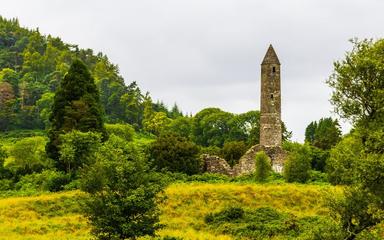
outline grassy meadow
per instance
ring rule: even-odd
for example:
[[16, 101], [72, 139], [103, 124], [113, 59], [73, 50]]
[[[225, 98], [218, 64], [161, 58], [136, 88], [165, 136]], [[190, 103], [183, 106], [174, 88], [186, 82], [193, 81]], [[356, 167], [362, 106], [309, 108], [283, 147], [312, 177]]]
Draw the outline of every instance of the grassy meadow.
[[[204, 220], [207, 214], [218, 212], [229, 207], [243, 207], [246, 211], [263, 207], [271, 207], [280, 212], [299, 218], [327, 215], [327, 209], [322, 206], [325, 192], [332, 192], [339, 194], [341, 189], [330, 186], [287, 184], [218, 183], [203, 183], [193, 182], [191, 183], [179, 183], [171, 185], [166, 189], [163, 195], [165, 200], [160, 205], [161, 213], [161, 222], [165, 227], [157, 232], [162, 237], [168, 236], [183, 239], [237, 239], [233, 235], [221, 232], [209, 226]], [[78, 201], [84, 194], [79, 191], [69, 191], [67, 192], [43, 194], [38, 196], [24, 197], [12, 197], [0, 199], [0, 239], [91, 239], [90, 228], [86, 220], [80, 213], [80, 208]], [[274, 239], [284, 239], [278, 237]]]

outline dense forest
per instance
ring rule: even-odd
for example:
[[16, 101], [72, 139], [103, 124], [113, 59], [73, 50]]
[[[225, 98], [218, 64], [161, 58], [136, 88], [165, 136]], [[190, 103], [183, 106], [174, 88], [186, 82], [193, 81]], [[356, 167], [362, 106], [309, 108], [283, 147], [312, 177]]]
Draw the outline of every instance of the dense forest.
[[384, 40], [354, 40], [352, 50], [334, 64], [334, 70], [326, 82], [333, 90], [331, 101], [335, 111], [340, 117], [354, 123], [351, 132], [343, 136], [337, 120], [329, 117], [314, 120], [306, 127], [304, 143], [291, 142], [290, 133], [282, 122], [283, 148], [287, 155], [282, 173], [272, 171], [271, 158], [261, 150], [254, 156], [255, 172], [235, 177], [207, 172], [201, 154], [215, 155], [225, 159], [233, 167], [250, 147], [259, 143], [260, 125], [260, 111], [254, 110], [240, 114], [233, 114], [214, 107], [208, 107], [193, 115], [187, 115], [175, 104], [170, 108], [160, 101], [153, 101], [149, 93], [142, 91], [135, 81], [128, 84], [119, 73], [118, 66], [111, 63], [104, 54], [63, 42], [59, 38], [40, 34], [38, 29], [32, 30], [20, 27], [17, 19], [8, 20], [0, 17], [0, 212], [0, 239], [45, 239], [54, 237], [58, 239], [157, 239], [169, 240], [188, 239], [319, 239], [331, 240], [358, 239], [382, 239], [384, 235], [384, 70]]

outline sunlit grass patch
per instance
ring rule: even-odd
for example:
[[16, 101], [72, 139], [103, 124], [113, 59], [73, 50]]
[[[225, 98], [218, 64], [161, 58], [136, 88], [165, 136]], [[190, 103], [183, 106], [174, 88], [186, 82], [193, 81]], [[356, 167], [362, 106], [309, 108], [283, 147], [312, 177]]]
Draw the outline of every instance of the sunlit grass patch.
[[165, 191], [165, 195], [167, 199], [160, 207], [162, 211], [161, 222], [166, 225], [166, 228], [158, 232], [163, 236], [167, 235], [181, 237], [188, 239], [210, 239], [209, 237], [195, 238], [187, 238], [182, 234], [183, 230], [191, 232], [196, 231], [202, 236], [207, 235], [214, 235], [215, 233], [210, 230], [204, 220], [206, 215], [217, 212], [229, 207], [240, 207], [251, 210], [263, 207], [270, 207], [286, 213], [301, 217], [324, 215], [329, 211], [323, 206], [324, 200], [323, 196], [326, 191], [331, 191], [337, 194], [341, 194], [341, 189], [329, 186], [289, 184], [252, 184], [230, 183], [210, 184], [212, 183], [180, 183], [169, 186]]
[[86, 239], [90, 239], [89, 228], [85, 218], [79, 212], [79, 205], [77, 201], [83, 194], [78, 191], [72, 191], [70, 192], [44, 194], [40, 196], [26, 197], [13, 197], [4, 199], [0, 199], [0, 239]]

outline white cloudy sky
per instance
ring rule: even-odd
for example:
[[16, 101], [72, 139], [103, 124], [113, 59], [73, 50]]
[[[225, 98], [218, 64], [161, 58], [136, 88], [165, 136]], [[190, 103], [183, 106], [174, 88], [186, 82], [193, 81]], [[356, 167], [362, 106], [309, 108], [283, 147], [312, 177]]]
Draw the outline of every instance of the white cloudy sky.
[[[175, 102], [186, 112], [195, 113], [206, 107], [215, 106], [231, 112], [240, 113], [259, 108], [260, 64], [269, 44], [273, 44], [282, 64], [282, 116], [289, 129], [293, 131], [293, 140], [303, 141], [305, 127], [311, 122], [322, 117], [334, 116], [329, 100], [331, 91], [325, 83], [332, 70], [333, 61], [343, 58], [345, 51], [352, 49], [348, 40], [355, 37], [362, 38], [381, 38], [384, 33], [384, 1], [380, 0], [193, 0], [82, 0], [16, 0], [1, 1], [0, 15], [8, 18], [17, 17], [22, 25], [29, 28], [39, 28], [42, 33], [60, 37], [66, 42], [77, 44], [83, 48], [90, 48], [107, 54], [113, 63], [118, 64], [126, 82], [137, 81], [144, 91], [149, 91], [154, 99], [160, 99], [170, 106]], [[344, 131], [348, 131], [348, 124], [342, 122]]]

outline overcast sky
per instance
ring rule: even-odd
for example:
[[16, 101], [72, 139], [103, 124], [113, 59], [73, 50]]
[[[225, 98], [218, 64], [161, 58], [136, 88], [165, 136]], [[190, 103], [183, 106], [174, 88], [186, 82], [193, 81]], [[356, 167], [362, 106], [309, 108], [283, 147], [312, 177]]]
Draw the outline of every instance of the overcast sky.
[[[362, 38], [382, 38], [384, 33], [384, 0], [270, 0], [266, 1], [250, 0], [113, 0], [106, 1], [98, 0], [13, 0], [1, 2], [1, 15], [8, 18], [18, 17], [21, 25], [30, 28], [39, 28], [41, 33], [60, 37], [63, 41], [105, 53], [114, 64], [118, 64], [122, 75], [127, 83], [137, 81], [142, 90], [149, 91], [154, 99], [160, 99], [170, 106], [176, 102], [184, 112], [195, 113], [206, 107], [218, 107], [229, 112], [240, 113], [259, 108], [260, 88], [260, 65], [269, 44], [273, 44], [282, 65], [282, 116], [288, 127], [293, 133], [293, 140], [303, 141], [305, 128], [311, 121], [330, 116], [336, 117], [329, 102], [331, 90], [324, 82], [332, 72], [333, 61], [343, 58], [345, 52], [350, 50], [352, 46], [348, 40], [355, 37]], [[341, 122], [344, 132], [349, 129], [348, 124]]]

